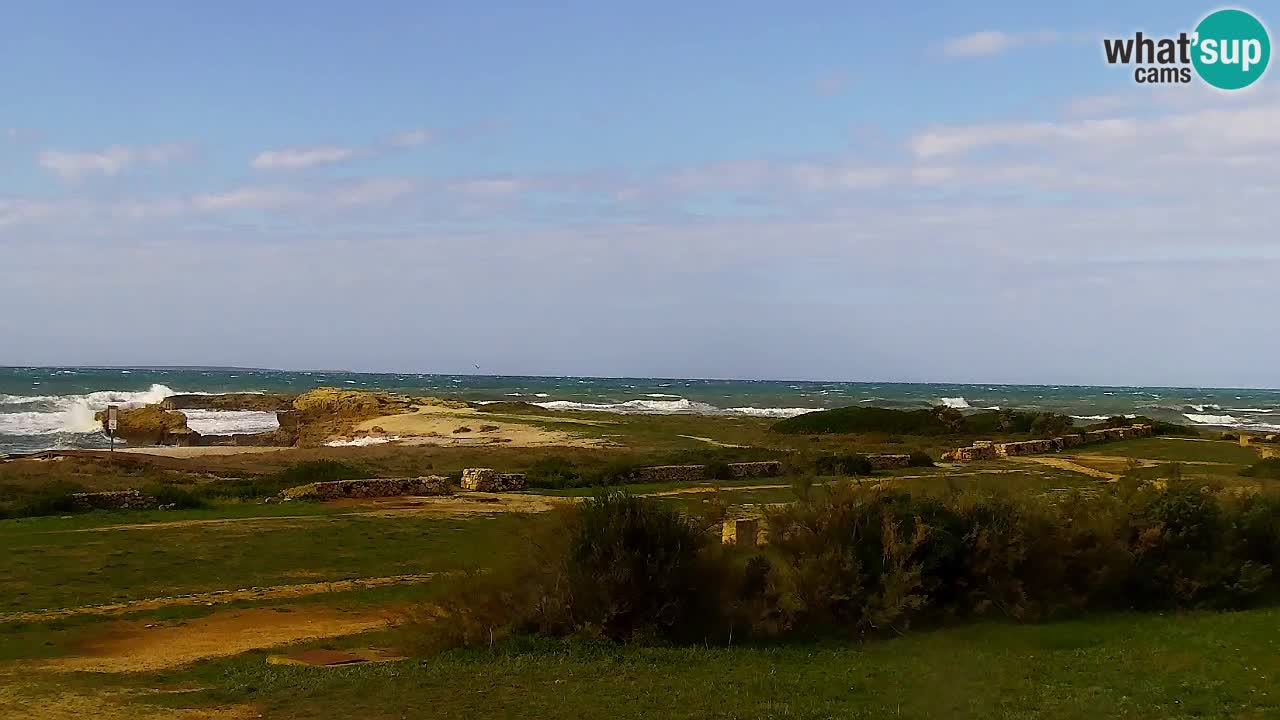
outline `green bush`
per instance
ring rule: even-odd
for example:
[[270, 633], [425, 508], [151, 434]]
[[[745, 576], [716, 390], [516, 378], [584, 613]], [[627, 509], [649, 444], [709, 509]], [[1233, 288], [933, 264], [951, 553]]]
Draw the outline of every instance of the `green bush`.
[[364, 469], [344, 462], [331, 460], [312, 460], [295, 463], [275, 473], [271, 479], [288, 487], [318, 482], [364, 479], [372, 477], [372, 473]]
[[871, 462], [866, 456], [859, 454], [823, 454], [814, 459], [814, 470], [821, 475], [850, 476], [864, 476], [872, 474], [873, 470]]
[[706, 619], [706, 602], [712, 601], [700, 553], [708, 538], [674, 507], [619, 492], [612, 492], [596, 496], [581, 506], [570, 532], [567, 580], [572, 592], [572, 609], [578, 621], [615, 640], [651, 635], [664, 637], [698, 635], [700, 622]]
[[73, 494], [86, 491], [84, 487], [74, 482], [59, 480], [43, 484], [33, 490], [15, 489], [11, 492], [6, 492], [4, 501], [0, 503], [0, 517], [19, 518], [65, 514], [77, 511], [72, 499]]
[[917, 450], [910, 452], [909, 467], [932, 467], [936, 465], [931, 457], [927, 452]]
[[1050, 413], [1031, 413], [1007, 410], [975, 412], [967, 415], [953, 408], [937, 407], [931, 409], [905, 410], [860, 406], [813, 412], [780, 421], [772, 426], [773, 431], [790, 434], [883, 433], [894, 435], [934, 436], [959, 434], [992, 435], [1030, 434], [1042, 437], [1057, 436], [1069, 431], [1074, 425], [1071, 417]]
[[158, 507], [181, 510], [186, 509], [196, 509], [208, 507], [206, 499], [188, 489], [168, 484], [160, 484], [143, 491], [156, 500]]
[[1266, 458], [1240, 471], [1240, 475], [1247, 477], [1269, 479], [1280, 479], [1280, 458]]
[[900, 632], [919, 622], [937, 623], [984, 615], [1031, 620], [1091, 611], [1241, 607], [1280, 600], [1280, 495], [1230, 493], [1173, 477], [1159, 482], [1124, 480], [1110, 492], [1056, 497], [955, 494], [945, 498], [916, 496], [867, 484], [837, 483], [818, 492], [804, 482], [796, 485], [797, 503], [765, 510], [769, 545], [760, 550], [720, 545], [671, 505], [618, 493], [605, 494], [563, 513], [553, 527], [557, 541], [534, 544], [541, 553], [512, 571], [471, 580], [433, 610], [451, 619], [431, 625], [432, 647], [484, 644], [525, 631], [557, 636], [588, 635], [621, 641], [653, 639], [723, 643], [735, 637], [756, 639]]

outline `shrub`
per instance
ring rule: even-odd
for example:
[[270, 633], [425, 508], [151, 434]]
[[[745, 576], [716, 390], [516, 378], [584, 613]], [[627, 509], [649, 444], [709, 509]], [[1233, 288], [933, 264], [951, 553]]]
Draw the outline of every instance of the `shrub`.
[[371, 473], [361, 468], [340, 461], [328, 460], [314, 460], [295, 463], [275, 474], [273, 479], [281, 483], [287, 483], [291, 486], [300, 485], [317, 482], [362, 479], [370, 477]]
[[1247, 477], [1269, 479], [1280, 479], [1280, 458], [1266, 458], [1240, 471], [1240, 475]]
[[626, 639], [642, 635], [673, 636], [697, 634], [699, 622], [705, 619], [702, 604], [711, 599], [699, 553], [707, 538], [674, 507], [619, 492], [603, 493], [583, 504], [570, 531], [567, 579], [572, 590], [573, 613], [580, 621], [612, 639]]
[[33, 517], [71, 513], [77, 511], [71, 496], [75, 493], [84, 492], [85, 488], [77, 483], [61, 480], [57, 480], [41, 485], [33, 491], [12, 493], [12, 499], [0, 506], [0, 517]]
[[814, 470], [821, 475], [852, 476], [864, 476], [872, 474], [873, 470], [871, 462], [866, 456], [859, 454], [825, 454], [817, 457], [814, 461]]
[[532, 487], [553, 488], [575, 487], [579, 478], [579, 473], [576, 467], [568, 460], [559, 456], [549, 456], [538, 460], [525, 470], [528, 485]]
[[204, 498], [188, 489], [168, 484], [160, 484], [143, 491], [154, 498], [159, 507], [173, 509], [197, 509], [209, 506]]
[[734, 478], [734, 474], [732, 469], [729, 464], [723, 461], [714, 461], [705, 465], [705, 474], [708, 479], [719, 480], [729, 480]]
[[933, 467], [935, 464], [930, 455], [923, 451], [912, 451], [909, 455], [909, 467]]
[[557, 541], [537, 544], [538, 553], [512, 571], [471, 578], [449, 592], [439, 606], [449, 621], [428, 623], [435, 647], [482, 646], [520, 632], [596, 636], [614, 640], [727, 641], [735, 635], [758, 639], [837, 634], [862, 635], [901, 631], [922, 620], [935, 622], [994, 613], [1018, 620], [1097, 610], [1238, 607], [1280, 598], [1280, 495], [1228, 493], [1174, 477], [1157, 483], [1124, 479], [1113, 492], [1044, 497], [957, 494], [946, 498], [920, 497], [867, 484], [837, 483], [818, 493], [802, 480], [795, 488], [800, 502], [764, 511], [770, 544], [760, 551], [710, 542], [708, 535], [671, 505], [614, 492], [562, 512], [553, 527]]

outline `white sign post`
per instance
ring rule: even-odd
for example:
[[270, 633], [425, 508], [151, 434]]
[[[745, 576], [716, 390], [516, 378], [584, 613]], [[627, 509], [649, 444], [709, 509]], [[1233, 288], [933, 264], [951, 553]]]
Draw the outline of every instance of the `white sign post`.
[[118, 414], [119, 408], [115, 405], [109, 405], [107, 408], [107, 430], [111, 442], [110, 447], [110, 452], [114, 453], [114, 435], [118, 428]]

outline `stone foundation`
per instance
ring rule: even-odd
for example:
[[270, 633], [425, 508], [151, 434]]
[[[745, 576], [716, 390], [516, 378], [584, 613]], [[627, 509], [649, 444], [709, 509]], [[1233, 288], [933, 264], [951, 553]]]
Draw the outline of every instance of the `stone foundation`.
[[490, 468], [469, 468], [463, 470], [461, 483], [462, 489], [480, 492], [504, 492], [524, 489], [526, 485], [526, 476], [522, 473], [500, 473]]
[[996, 443], [989, 441], [979, 441], [968, 447], [958, 448], [943, 455], [943, 461], [956, 462], [964, 462], [1039, 454], [1077, 447], [1087, 444], [1132, 438], [1149, 437], [1153, 435], [1152, 426], [1143, 424], [1126, 427], [1097, 430], [1053, 438], [1003, 443]]
[[782, 474], [782, 463], [778, 461], [762, 461], [758, 462], [727, 463], [733, 478], [775, 477]]
[[635, 471], [634, 482], [696, 482], [708, 479], [705, 465], [666, 465], [640, 468]]
[[318, 482], [286, 489], [280, 495], [282, 501], [299, 500], [330, 500], [346, 498], [367, 498], [432, 495], [448, 495], [451, 491], [448, 478], [441, 476], [425, 476], [412, 478], [385, 478]]
[[70, 496], [73, 507], [77, 510], [83, 511], [94, 510], [136, 510], [154, 508], [157, 503], [154, 498], [137, 490], [123, 490], [83, 493], [75, 493]]
[[871, 454], [866, 456], [871, 465], [873, 471], [897, 469], [905, 468], [910, 466], [911, 459], [910, 455], [902, 454]]

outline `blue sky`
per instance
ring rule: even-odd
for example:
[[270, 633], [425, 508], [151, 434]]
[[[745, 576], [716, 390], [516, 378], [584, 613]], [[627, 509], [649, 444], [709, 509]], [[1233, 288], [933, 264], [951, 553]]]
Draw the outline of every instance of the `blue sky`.
[[915, 3], [907, 7], [844, 3], [656, 3], [626, 7], [575, 1], [549, 9], [510, 4], [228, 2], [215, 4], [45, 2], [8, 5], [0, 27], [0, 296], [0, 364], [220, 364], [455, 372], [480, 364], [489, 372], [1012, 382], [1280, 385], [1280, 340], [1264, 315], [1280, 301], [1280, 248], [1276, 236], [1280, 109], [1273, 73], [1248, 91], [1220, 94], [1201, 85], [1144, 87], [1102, 60], [1101, 37], [1186, 31], [1215, 6], [1192, 3]]

